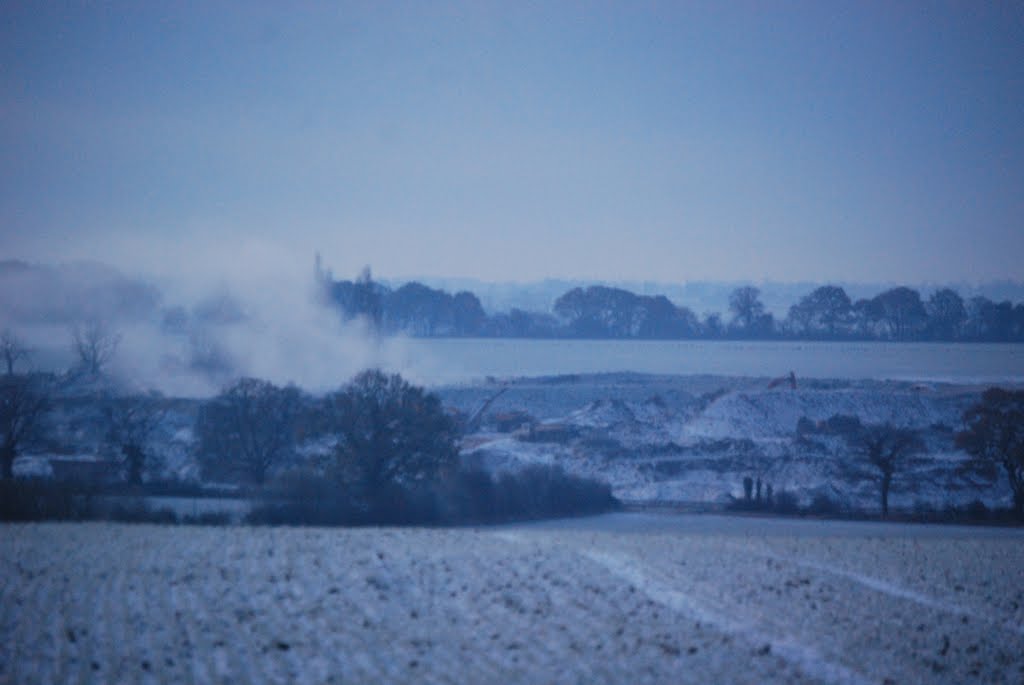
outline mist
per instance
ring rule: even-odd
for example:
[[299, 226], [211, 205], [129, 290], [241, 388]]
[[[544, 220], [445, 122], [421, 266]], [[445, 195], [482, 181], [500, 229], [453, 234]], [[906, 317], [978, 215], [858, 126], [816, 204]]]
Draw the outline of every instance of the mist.
[[0, 263], [0, 328], [9, 331], [32, 352], [27, 365], [37, 371], [64, 372], [77, 362], [72, 344], [75, 326], [99, 326], [104, 335], [117, 340], [116, 350], [104, 371], [120, 386], [131, 391], [156, 390], [171, 396], [206, 397], [238, 377], [254, 376], [280, 384], [295, 384], [314, 393], [336, 388], [364, 368], [379, 367], [421, 383], [437, 374], [438, 362], [411, 351], [403, 336], [380, 337], [359, 320], [344, 322], [337, 312], [318, 301], [312, 276], [312, 255], [304, 263], [282, 258], [269, 246], [249, 246], [233, 250], [189, 247], [197, 257], [186, 268], [126, 273], [105, 264], [86, 262], [41, 265], [10, 261]]

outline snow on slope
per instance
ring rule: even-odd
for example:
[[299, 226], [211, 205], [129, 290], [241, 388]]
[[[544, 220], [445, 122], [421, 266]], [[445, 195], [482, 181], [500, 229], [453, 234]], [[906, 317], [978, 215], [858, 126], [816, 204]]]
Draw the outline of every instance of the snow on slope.
[[856, 388], [829, 390], [770, 390], [733, 392], [715, 400], [694, 420], [684, 425], [683, 434], [688, 437], [718, 438], [740, 436], [756, 439], [788, 436], [793, 433], [798, 421], [803, 417], [819, 422], [837, 414], [859, 417], [863, 423], [891, 423], [897, 426], [924, 428], [939, 423], [951, 426], [958, 425], [966, 403], [949, 401], [948, 397], [929, 392], [882, 386], [874, 389]]
[[[767, 389], [765, 380], [653, 377], [613, 374], [565, 378], [560, 382], [525, 379], [511, 384], [508, 392], [491, 407], [494, 412], [531, 407], [547, 431], [522, 429], [510, 434], [483, 432], [465, 441], [464, 456], [469, 463], [500, 471], [534, 463], [557, 463], [573, 473], [607, 480], [617, 495], [626, 500], [674, 502], [723, 502], [742, 493], [743, 477], [759, 478], [777, 492], [787, 489], [805, 503], [818, 494], [850, 506], [875, 508], [878, 493], [872, 483], [849, 482], [839, 466], [851, 457], [848, 446], [838, 437], [820, 435], [803, 438], [797, 434], [797, 423], [804, 418], [815, 424], [836, 415], [856, 416], [865, 424], [886, 423], [920, 430], [932, 460], [893, 491], [892, 505], [898, 507], [962, 505], [980, 497], [992, 504], [1005, 504], [1009, 495], [1005, 484], [981, 492], [968, 487], [954, 475], [960, 456], [952, 441], [964, 410], [979, 398], [978, 387], [924, 386], [898, 382], [813, 381], [797, 389]], [[528, 396], [534, 405], [522, 402]]]

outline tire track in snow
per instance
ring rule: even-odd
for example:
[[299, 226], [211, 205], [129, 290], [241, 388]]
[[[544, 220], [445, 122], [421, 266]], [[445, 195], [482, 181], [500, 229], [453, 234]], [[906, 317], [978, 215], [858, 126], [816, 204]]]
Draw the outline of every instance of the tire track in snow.
[[[990, 623], [972, 620], [874, 590], [850, 579], [787, 563], [790, 559], [829, 551], [828, 545], [782, 540], [784, 546], [793, 543], [788, 555], [777, 555], [778, 561], [758, 554], [758, 538], [743, 539], [702, 536], [607, 536], [601, 538], [597, 546], [638, 561], [647, 575], [673, 589], [682, 589], [706, 607], [728, 617], [742, 617], [766, 635], [778, 630], [830, 657], [868, 674], [878, 682], [888, 678], [898, 682], [966, 682], [1021, 683], [1024, 670], [1023, 643], [1017, 634], [991, 630]], [[839, 549], [857, 559], [875, 558], [862, 546], [845, 539]], [[877, 551], [899, 558], [906, 550], [891, 542], [881, 543]], [[957, 544], [943, 549], [954, 554], [946, 562], [957, 565]], [[896, 629], [887, 633], [879, 632], [884, 625]], [[856, 661], [848, 662], [849, 655], [859, 655]], [[1012, 573], [1015, 568], [996, 566]]]
[[[344, 530], [194, 529], [80, 524], [0, 528], [0, 568], [11, 572], [0, 583], [1, 599], [25, 602], [0, 612], [0, 635], [13, 639], [0, 652], [16, 662], [7, 670], [8, 682], [143, 682], [140, 660], [150, 658], [157, 681], [193, 683], [323, 681], [329, 673], [342, 682], [511, 682], [647, 683], [882, 682], [1022, 682], [1021, 638], [876, 589], [847, 578], [785, 562], [811, 561], [885, 582], [937, 602], [970, 598], [929, 594], [952, 568], [951, 583], [984, 571], [1001, 580], [976, 593], [975, 613], [984, 607], [985, 594], [1016, 588], [1020, 556], [1015, 546], [993, 546], [990, 554], [978, 554], [955, 543], [900, 566], [906, 546], [845, 541], [833, 547], [786, 539], [760, 545], [719, 536], [591, 534], [530, 530]], [[900, 570], [952, 555], [919, 579]], [[217, 642], [222, 640], [231, 657], [217, 664]], [[60, 642], [69, 628], [76, 630], [77, 642]], [[757, 555], [762, 548], [781, 559], [777, 562]], [[381, 591], [368, 582], [371, 576], [387, 584]], [[286, 639], [290, 649], [273, 647], [276, 638]], [[97, 673], [88, 668], [93, 658], [103, 666]]]
[[662, 584], [644, 571], [643, 564], [625, 555], [593, 550], [581, 550], [580, 554], [603, 567], [614, 575], [634, 585], [653, 600], [671, 609], [685, 613], [699, 621], [710, 624], [725, 633], [735, 635], [754, 645], [770, 644], [772, 651], [786, 660], [810, 677], [842, 685], [872, 685], [875, 680], [825, 657], [815, 650], [785, 637], [765, 634], [750, 624], [732, 619], [723, 613], [712, 610], [689, 595]]
[[1007, 621], [995, 621], [981, 613], [969, 608], [936, 598], [869, 575], [816, 561], [782, 556], [765, 550], [753, 551], [745, 547], [741, 548], [734, 543], [727, 543], [734, 549], [749, 555], [754, 555], [782, 564], [787, 564], [839, 577], [888, 596], [909, 601], [937, 611], [970, 618], [1024, 636], [1024, 626]]

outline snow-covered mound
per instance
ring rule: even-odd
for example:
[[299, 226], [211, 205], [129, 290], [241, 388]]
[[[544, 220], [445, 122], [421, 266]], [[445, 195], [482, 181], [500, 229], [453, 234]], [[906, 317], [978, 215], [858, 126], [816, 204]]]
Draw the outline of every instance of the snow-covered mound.
[[691, 437], [718, 438], [742, 436], [754, 439], [784, 437], [792, 434], [801, 418], [822, 422], [835, 415], [857, 416], [864, 423], [890, 423], [896, 426], [922, 428], [937, 424], [952, 426], [959, 423], [965, 406], [964, 402], [951, 401], [948, 395], [902, 388], [891, 388], [879, 383], [879, 388], [771, 390], [731, 392], [715, 400], [684, 428], [684, 435]]

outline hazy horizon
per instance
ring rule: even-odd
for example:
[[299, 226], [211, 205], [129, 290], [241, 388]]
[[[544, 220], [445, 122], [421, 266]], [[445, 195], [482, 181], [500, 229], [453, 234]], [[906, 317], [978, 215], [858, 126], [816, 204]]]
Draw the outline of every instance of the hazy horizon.
[[313, 3], [284, 12], [271, 5], [181, 7], [4, 5], [0, 19], [0, 237], [4, 256], [45, 262], [90, 259], [145, 273], [179, 272], [253, 280], [284, 263], [306, 264], [319, 249], [343, 277], [370, 263], [379, 274], [532, 282], [546, 278], [601, 281], [976, 282], [1019, 278], [1024, 233], [1024, 9], [1019, 5], [747, 4], [665, 7], [549, 5]]

